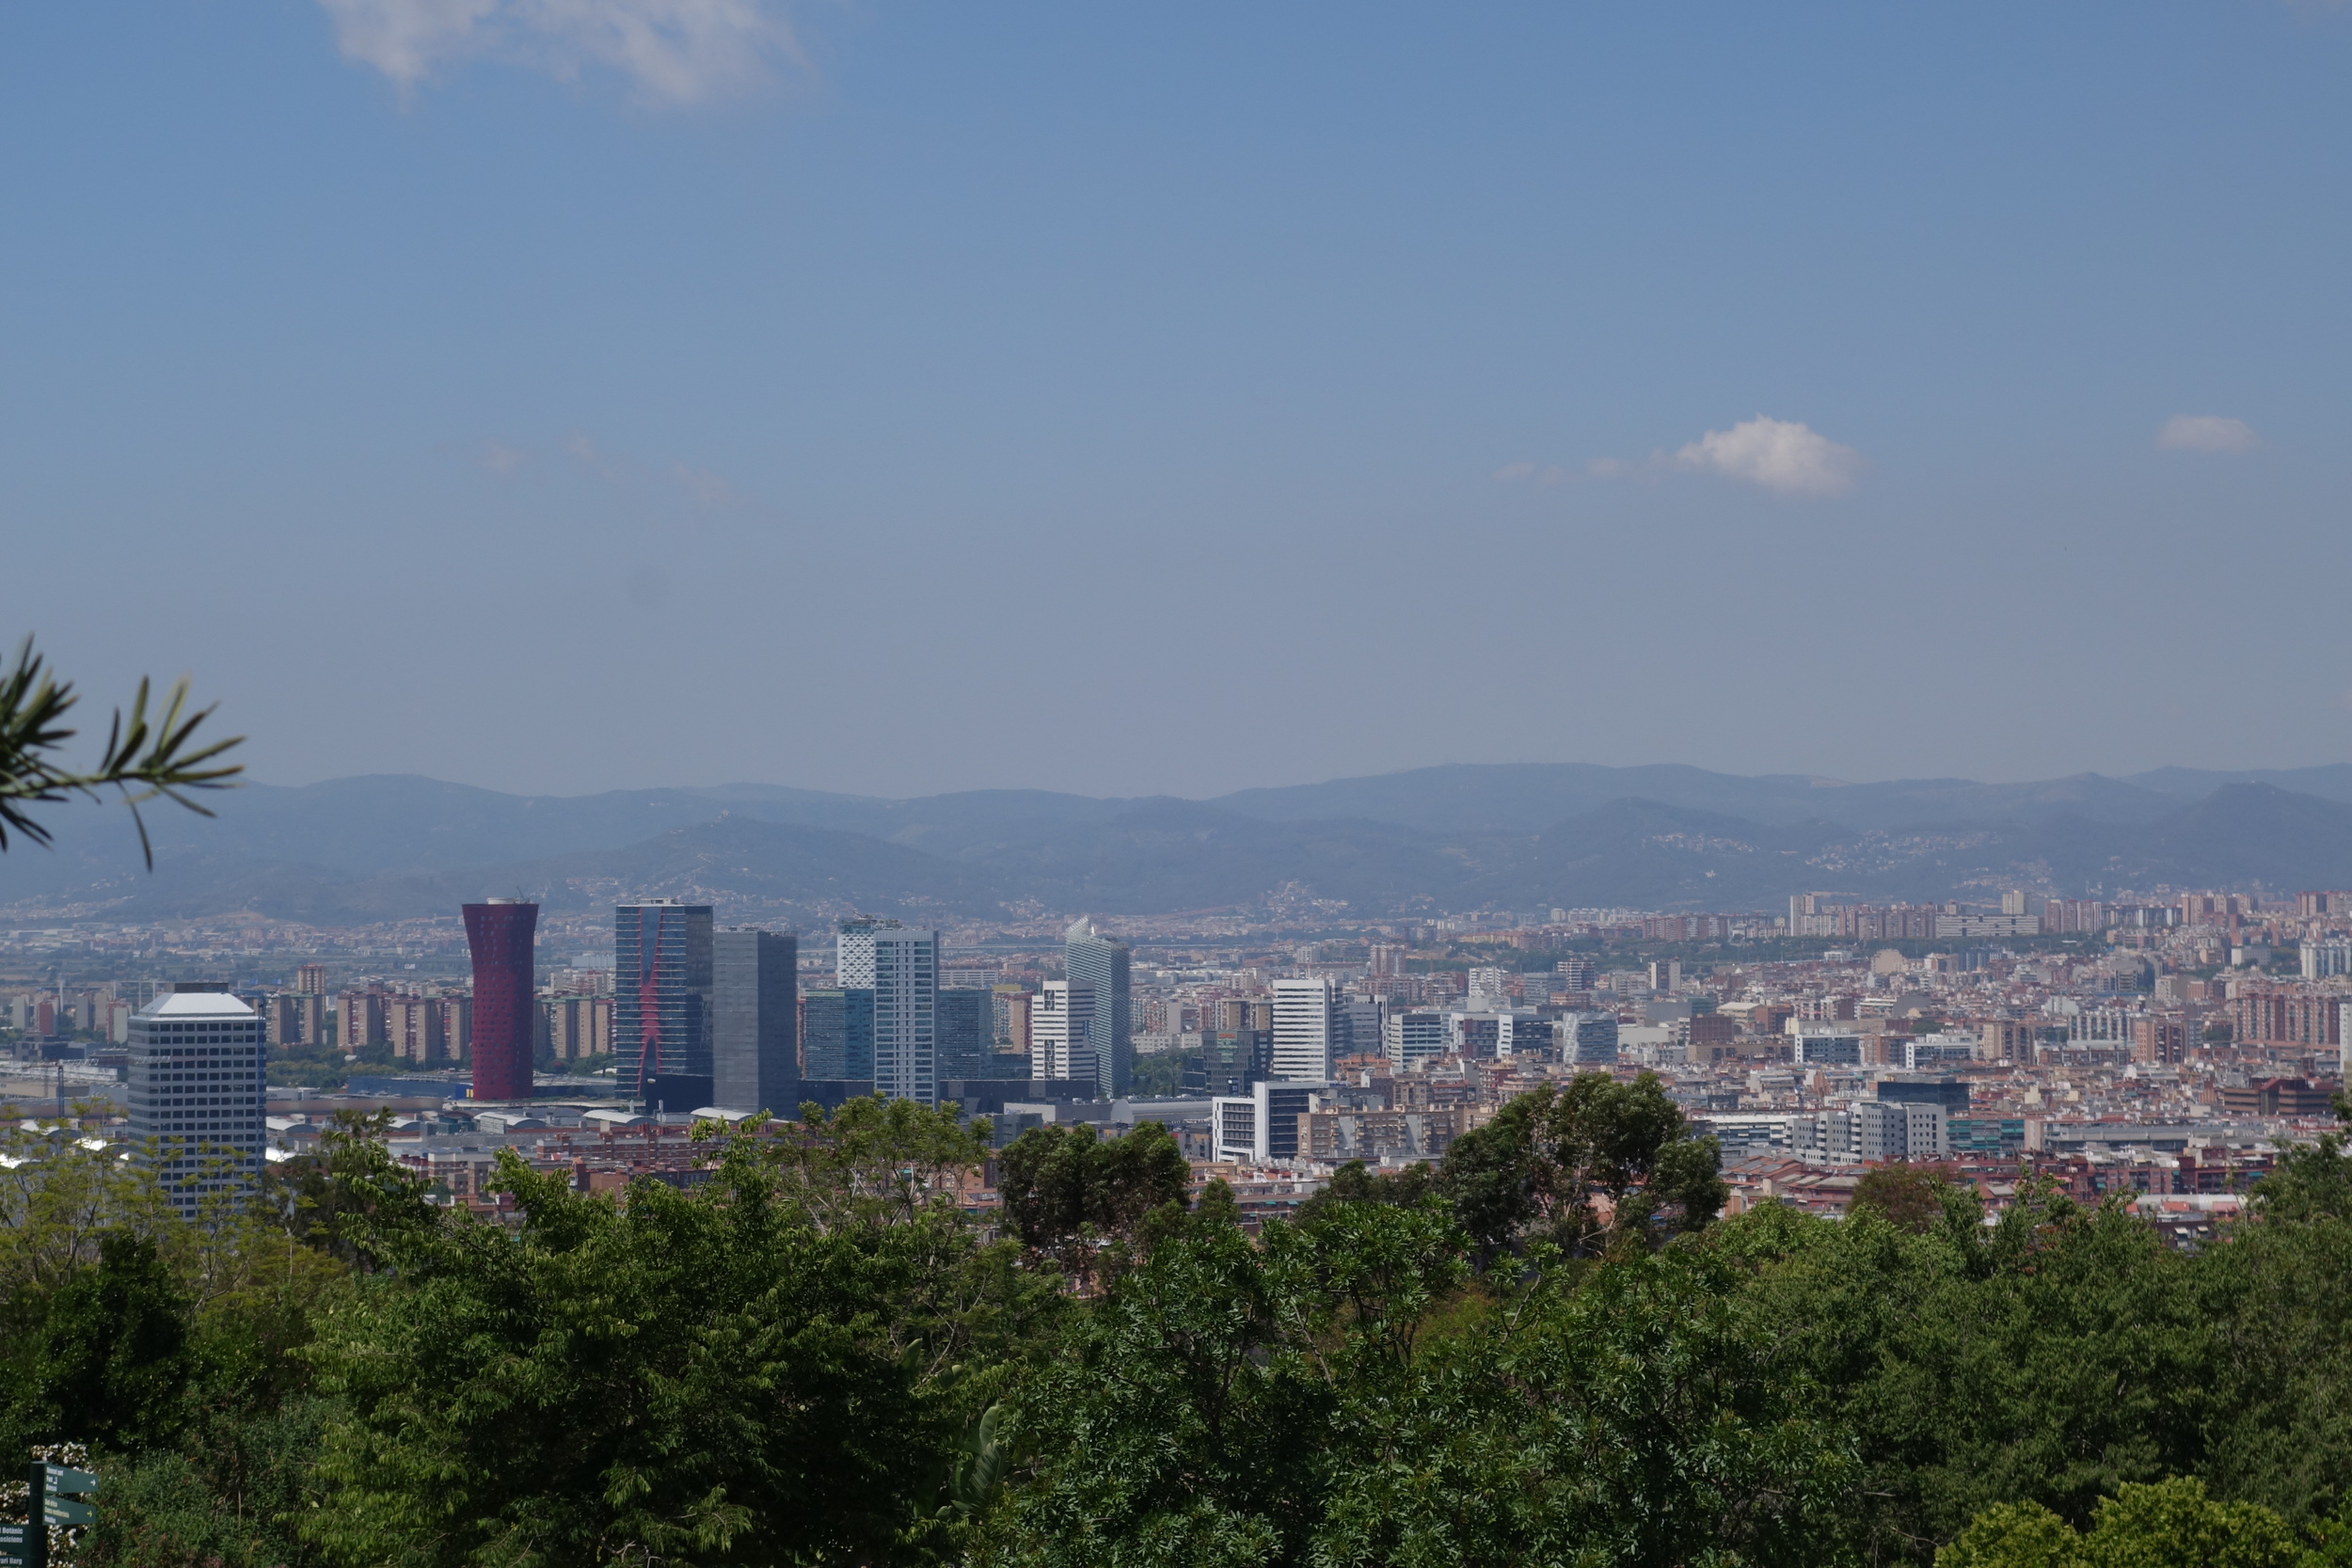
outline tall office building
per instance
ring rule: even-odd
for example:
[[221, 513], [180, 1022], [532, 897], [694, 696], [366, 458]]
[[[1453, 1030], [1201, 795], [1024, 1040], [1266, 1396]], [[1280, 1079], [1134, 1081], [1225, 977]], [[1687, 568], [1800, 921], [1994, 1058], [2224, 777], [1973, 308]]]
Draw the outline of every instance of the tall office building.
[[1406, 1010], [1391, 1013], [1384, 1022], [1384, 1052], [1392, 1069], [1400, 1072], [1413, 1069], [1422, 1063], [1444, 1055], [1449, 1048], [1448, 1015], [1437, 1010]]
[[996, 1051], [1026, 1057], [1030, 1047], [1029, 1023], [1030, 994], [1025, 986], [1001, 984], [993, 988], [994, 1022], [994, 1043]]
[[1089, 987], [1073, 987], [1066, 981], [1046, 982], [1029, 1003], [1030, 1078], [1059, 1080], [1080, 1079], [1100, 1083], [1092, 1048], [1091, 1015], [1095, 994]]
[[1026, 1076], [1026, 1056], [1000, 1055], [996, 1048], [994, 1022], [996, 996], [992, 990], [947, 988], [938, 991], [936, 1023], [937, 1073], [941, 1082]]
[[713, 1036], [713, 1104], [743, 1111], [767, 1111], [781, 1117], [795, 1116], [800, 1101], [797, 939], [792, 935], [748, 927], [715, 931], [712, 938]]
[[872, 990], [826, 988], [805, 991], [801, 1008], [803, 1070], [808, 1080], [870, 1085], [874, 1077], [874, 996]]
[[536, 1028], [534, 942], [538, 905], [517, 899], [491, 898], [487, 903], [462, 905], [473, 978], [469, 1041], [472, 1064], [471, 1097], [476, 1100], [529, 1100], [532, 1091], [532, 1057]]
[[1289, 978], [1272, 982], [1272, 1074], [1278, 1080], [1322, 1083], [1329, 1080], [1336, 1026], [1334, 988], [1327, 978]]
[[183, 981], [133, 1013], [128, 1026], [130, 1132], [175, 1206], [183, 1215], [193, 1213], [205, 1199], [249, 1190], [259, 1181], [264, 1145], [262, 1019], [223, 986]]
[[1182, 1086], [1187, 1094], [1239, 1095], [1247, 1092], [1251, 1085], [1267, 1080], [1270, 1069], [1270, 1035], [1263, 1030], [1201, 1031], [1200, 1053], [1184, 1065]]
[[935, 930], [904, 927], [896, 920], [859, 916], [840, 923], [837, 934], [836, 979], [843, 990], [866, 990], [873, 992], [874, 1092], [884, 1099], [908, 1099], [933, 1105], [937, 1098], [936, 1028], [938, 934]]
[[1333, 1055], [1335, 1059], [1352, 1056], [1380, 1056], [1385, 1051], [1384, 1025], [1385, 1012], [1379, 1001], [1369, 997], [1343, 995], [1336, 997], [1333, 1008], [1334, 1029]]
[[712, 1072], [712, 911], [710, 906], [662, 899], [616, 906], [614, 1051], [617, 1081], [630, 1096], [678, 1112], [708, 1103]]
[[1100, 935], [1090, 920], [1082, 918], [1068, 928], [1065, 941], [1065, 973], [1073, 990], [1083, 987], [1093, 994], [1088, 1031], [1101, 1099], [1117, 1098], [1129, 1092], [1133, 1067], [1132, 1019], [1130, 992], [1131, 952], [1125, 942]]

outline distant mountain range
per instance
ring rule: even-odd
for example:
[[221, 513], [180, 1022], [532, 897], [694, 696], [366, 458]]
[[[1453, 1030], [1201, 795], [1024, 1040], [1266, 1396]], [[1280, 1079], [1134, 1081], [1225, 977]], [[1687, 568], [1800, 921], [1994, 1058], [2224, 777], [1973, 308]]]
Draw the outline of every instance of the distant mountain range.
[[1855, 784], [1793, 775], [1736, 776], [1679, 766], [1458, 765], [1212, 799], [1104, 800], [1039, 791], [978, 791], [898, 800], [752, 785], [520, 797], [411, 776], [361, 776], [296, 788], [258, 784], [217, 798], [217, 818], [151, 811], [157, 870], [145, 873], [121, 812], [54, 807], [55, 851], [14, 847], [0, 862], [0, 918], [64, 909], [125, 922], [253, 912], [330, 926], [436, 915], [487, 894], [527, 893], [556, 908], [586, 908], [627, 895], [693, 895], [744, 914], [815, 921], [850, 909], [979, 918], [1013, 912], [1159, 913], [1253, 906], [1286, 886], [1373, 916], [1406, 908], [1772, 909], [1792, 892], [1834, 889], [1881, 899], [1979, 898], [2010, 885], [2058, 895], [2170, 885], [2352, 886], [2352, 765], [2234, 774], [2168, 768], [2120, 779], [2090, 774], [2017, 785], [1947, 779]]

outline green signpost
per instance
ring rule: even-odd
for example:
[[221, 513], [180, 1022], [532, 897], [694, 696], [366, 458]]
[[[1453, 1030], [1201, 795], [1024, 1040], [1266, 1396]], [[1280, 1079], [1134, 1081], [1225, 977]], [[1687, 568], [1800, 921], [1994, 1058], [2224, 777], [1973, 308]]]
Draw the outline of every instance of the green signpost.
[[48, 1531], [52, 1528], [82, 1528], [95, 1523], [95, 1505], [86, 1499], [99, 1492], [99, 1478], [92, 1473], [64, 1465], [38, 1461], [31, 1465], [30, 1526], [0, 1525], [0, 1568], [47, 1568]]

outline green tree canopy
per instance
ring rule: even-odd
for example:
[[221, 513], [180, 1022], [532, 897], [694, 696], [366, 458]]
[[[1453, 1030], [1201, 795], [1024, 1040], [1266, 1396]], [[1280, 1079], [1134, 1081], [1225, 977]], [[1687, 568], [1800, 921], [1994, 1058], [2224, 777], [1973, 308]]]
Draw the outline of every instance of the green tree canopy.
[[1727, 1196], [1715, 1139], [1694, 1136], [1682, 1113], [1649, 1072], [1623, 1085], [1599, 1072], [1581, 1073], [1564, 1088], [1549, 1085], [1510, 1101], [1489, 1124], [1454, 1141], [1441, 1165], [1440, 1181], [1470, 1236], [1490, 1254], [1539, 1237], [1578, 1257], [1602, 1254], [1629, 1240], [1646, 1245], [1710, 1224]]

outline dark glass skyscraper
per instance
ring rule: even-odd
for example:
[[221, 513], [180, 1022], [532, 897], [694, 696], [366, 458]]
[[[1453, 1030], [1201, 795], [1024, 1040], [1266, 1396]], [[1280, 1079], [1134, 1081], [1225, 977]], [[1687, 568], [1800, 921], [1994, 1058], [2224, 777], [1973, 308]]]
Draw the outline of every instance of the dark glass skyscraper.
[[713, 1103], [725, 1108], [793, 1116], [800, 1102], [797, 1022], [798, 986], [796, 937], [752, 928], [716, 931], [713, 936]]
[[1125, 942], [1098, 934], [1090, 920], [1081, 918], [1066, 931], [1065, 964], [1067, 979], [1073, 991], [1082, 987], [1093, 991], [1093, 1002], [1088, 1026], [1093, 1051], [1099, 1094], [1107, 1099], [1127, 1095], [1132, 1078], [1133, 1053], [1130, 993], [1130, 950]]
[[874, 1078], [874, 992], [869, 989], [814, 989], [805, 993], [802, 1009], [803, 1020], [803, 1069], [809, 1080], [861, 1082], [869, 1085]]
[[519, 899], [496, 899], [462, 907], [472, 967], [473, 983], [469, 1046], [472, 1061], [471, 1097], [476, 1100], [527, 1100], [532, 1096], [535, 999], [534, 942], [538, 906]]
[[995, 1048], [994, 1018], [996, 996], [993, 990], [971, 989], [941, 989], [936, 995], [937, 1075], [941, 1082], [1023, 1077], [1029, 1071], [1027, 1055], [999, 1055]]
[[656, 1078], [699, 1080], [706, 1095], [713, 1070], [713, 928], [711, 906], [654, 900], [616, 906], [613, 1047], [617, 1080], [635, 1098], [694, 1101], [670, 1104], [672, 1110], [691, 1110], [702, 1103], [686, 1085], [664, 1094]]

